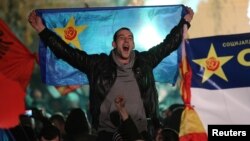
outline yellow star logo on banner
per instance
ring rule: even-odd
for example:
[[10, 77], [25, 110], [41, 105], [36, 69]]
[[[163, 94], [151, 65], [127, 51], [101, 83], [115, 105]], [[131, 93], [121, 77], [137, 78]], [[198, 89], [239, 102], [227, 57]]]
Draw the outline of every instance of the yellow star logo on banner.
[[214, 48], [213, 44], [211, 44], [209, 52], [207, 58], [197, 59], [192, 61], [199, 65], [205, 69], [202, 80], [202, 84], [203, 83], [208, 80], [211, 76], [215, 74], [216, 75], [226, 81], [228, 81], [226, 76], [222, 68], [223, 65], [231, 59], [232, 59], [233, 56], [230, 56], [218, 57]]
[[75, 25], [75, 21], [74, 17], [71, 17], [69, 21], [65, 27], [61, 28], [54, 28], [55, 32], [68, 44], [72, 44], [75, 47], [79, 49], [81, 49], [80, 47], [80, 43], [78, 38], [79, 34], [80, 33], [85, 30], [87, 26], [85, 25], [77, 26]]

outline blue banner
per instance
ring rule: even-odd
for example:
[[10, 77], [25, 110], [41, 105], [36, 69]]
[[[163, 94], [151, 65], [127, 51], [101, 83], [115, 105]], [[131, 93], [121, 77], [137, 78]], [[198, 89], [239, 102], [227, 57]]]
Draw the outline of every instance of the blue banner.
[[[114, 32], [121, 27], [127, 27], [131, 29], [134, 34], [135, 46], [135, 50], [144, 51], [160, 43], [175, 25], [177, 25], [184, 14], [183, 5], [172, 5], [170, 6], [152, 6], [130, 7], [80, 8], [56, 9], [39, 9], [37, 11], [42, 18], [46, 26], [47, 27], [57, 33], [62, 39], [73, 47], [85, 51], [89, 54], [97, 54], [104, 53], [109, 54], [112, 49], [112, 40]], [[72, 67], [67, 63], [55, 57], [51, 50], [44, 45], [41, 41], [39, 47], [39, 54], [42, 77], [42, 81], [50, 85], [65, 85], [88, 84], [88, 81], [86, 75], [78, 70]], [[176, 77], [178, 74], [178, 54], [176, 50], [169, 56], [164, 59], [154, 70], [154, 74], [156, 82], [175, 83]]]
[[192, 39], [188, 40], [187, 51], [189, 59], [190, 64], [192, 69], [192, 87], [210, 89], [223, 89], [245, 87], [250, 87], [250, 33], [242, 33], [244, 34], [226, 35], [200, 38]]

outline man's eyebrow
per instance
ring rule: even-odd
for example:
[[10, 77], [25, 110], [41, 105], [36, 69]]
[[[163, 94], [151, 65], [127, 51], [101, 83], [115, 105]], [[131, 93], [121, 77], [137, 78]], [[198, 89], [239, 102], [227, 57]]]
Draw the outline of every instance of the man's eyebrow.
[[[123, 34], [119, 34], [118, 37], [122, 36], [126, 36]], [[131, 34], [127, 36], [133, 37], [133, 35]]]

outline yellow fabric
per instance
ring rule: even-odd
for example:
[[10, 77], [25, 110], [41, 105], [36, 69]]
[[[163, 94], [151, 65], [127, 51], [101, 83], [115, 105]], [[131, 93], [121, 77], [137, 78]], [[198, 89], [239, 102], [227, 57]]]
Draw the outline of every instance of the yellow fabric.
[[195, 133], [202, 133], [200, 132], [206, 133], [204, 128], [203, 127], [203, 126], [197, 114], [193, 108], [191, 107], [186, 107], [183, 112], [182, 115], [181, 120], [180, 131], [179, 136], [188, 135], [186, 134]]

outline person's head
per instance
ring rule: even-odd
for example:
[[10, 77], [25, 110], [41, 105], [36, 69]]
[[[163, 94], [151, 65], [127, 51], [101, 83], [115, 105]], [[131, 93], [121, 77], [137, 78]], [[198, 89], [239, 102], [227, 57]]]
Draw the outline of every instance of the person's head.
[[123, 27], [119, 29], [115, 32], [115, 33], [113, 37], [113, 40], [112, 45], [115, 51], [115, 52], [119, 58], [119, 59], [124, 60], [129, 60], [130, 55], [132, 50], [133, 50], [135, 46], [134, 43], [134, 39], [133, 34], [129, 28]]
[[19, 116], [20, 122], [22, 126], [28, 126], [32, 128], [33, 129], [35, 129], [35, 120], [32, 116], [23, 114]]
[[65, 129], [64, 131], [65, 125], [65, 120], [63, 115], [61, 114], [55, 114], [51, 116], [49, 120], [50, 120], [53, 125], [59, 129], [61, 134], [65, 134]]
[[83, 110], [79, 108], [75, 108], [71, 110], [67, 118], [66, 119], [65, 126], [65, 130], [67, 134], [74, 135], [85, 134], [89, 134], [91, 130], [89, 129], [91, 128], [89, 122], [87, 118], [87, 116]]
[[31, 92], [31, 97], [35, 100], [42, 100], [43, 98], [43, 94], [41, 90], [37, 88], [34, 88]]
[[185, 106], [184, 104], [175, 103], [175, 104], [170, 105], [168, 109], [165, 110], [165, 116], [168, 117], [172, 116], [173, 113], [177, 111], [181, 111], [182, 112], [184, 110]]
[[60, 132], [58, 128], [52, 125], [47, 125], [43, 127], [40, 132], [39, 139], [41, 141], [58, 141], [62, 140], [60, 138]]
[[169, 128], [171, 128], [177, 131], [178, 133], [180, 129], [181, 119], [182, 114], [185, 107], [185, 105], [183, 104], [174, 104], [170, 106], [166, 111], [166, 116], [163, 122], [163, 126]]
[[159, 128], [156, 135], [155, 140], [156, 141], [179, 141], [179, 137], [178, 132], [173, 129], [169, 128]]
[[178, 132], [173, 129], [169, 128], [164, 128], [164, 130], [163, 128], [161, 132], [162, 138], [163, 140], [161, 141], [179, 141], [179, 136]]

